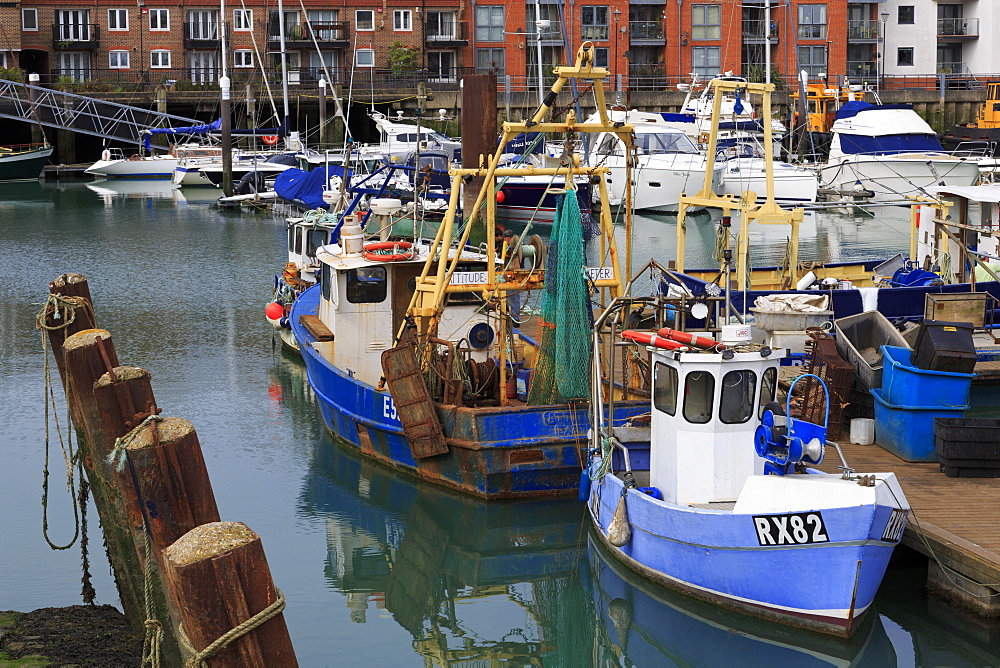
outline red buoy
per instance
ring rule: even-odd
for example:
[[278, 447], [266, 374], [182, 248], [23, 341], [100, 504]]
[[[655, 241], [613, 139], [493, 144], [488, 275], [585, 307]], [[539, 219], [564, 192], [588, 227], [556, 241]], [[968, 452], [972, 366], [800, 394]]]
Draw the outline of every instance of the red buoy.
[[621, 334], [622, 338], [628, 339], [643, 344], [670, 350], [686, 350], [689, 348], [681, 343], [661, 337], [649, 332], [642, 332], [631, 330], [624, 330]]
[[500, 190], [496, 192], [496, 202], [499, 203], [503, 203], [505, 200], [505, 192], [502, 190]]
[[279, 320], [284, 314], [284, 308], [282, 304], [278, 302], [270, 302], [265, 309], [265, 314], [269, 320]]
[[692, 334], [665, 327], [657, 331], [658, 336], [705, 349], [711, 349], [715, 348], [720, 349], [724, 347], [715, 340], [710, 338], [697, 336]]

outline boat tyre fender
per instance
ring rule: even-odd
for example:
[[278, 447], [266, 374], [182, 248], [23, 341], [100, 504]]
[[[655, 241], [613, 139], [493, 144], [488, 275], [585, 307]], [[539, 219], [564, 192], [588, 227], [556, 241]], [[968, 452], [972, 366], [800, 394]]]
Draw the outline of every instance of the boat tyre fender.
[[410, 242], [402, 241], [394, 242], [377, 242], [364, 245], [364, 256], [367, 261], [374, 261], [389, 262], [411, 260], [415, 255]]

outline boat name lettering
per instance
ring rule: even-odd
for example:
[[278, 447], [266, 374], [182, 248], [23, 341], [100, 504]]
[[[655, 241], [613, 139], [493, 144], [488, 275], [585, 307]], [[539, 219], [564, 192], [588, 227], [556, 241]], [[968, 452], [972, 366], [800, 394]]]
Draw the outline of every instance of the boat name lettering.
[[905, 527], [907, 515], [907, 510], [893, 509], [890, 518], [882, 535], [882, 540], [889, 542], [898, 542], [901, 538]]
[[454, 272], [449, 282], [450, 285], [482, 285], [487, 283], [487, 271], [472, 271], [470, 272]]
[[387, 394], [383, 396], [383, 417], [393, 420], [398, 420], [398, 414], [391, 395]]
[[590, 280], [594, 281], [599, 280], [609, 280], [614, 278], [612, 267], [588, 267], [587, 272]]
[[570, 436], [576, 433], [575, 421], [570, 411], [547, 411], [542, 414], [542, 423], [553, 428], [553, 435], [563, 437]]
[[819, 512], [753, 516], [758, 541], [761, 546], [809, 544], [829, 542], [822, 516]]

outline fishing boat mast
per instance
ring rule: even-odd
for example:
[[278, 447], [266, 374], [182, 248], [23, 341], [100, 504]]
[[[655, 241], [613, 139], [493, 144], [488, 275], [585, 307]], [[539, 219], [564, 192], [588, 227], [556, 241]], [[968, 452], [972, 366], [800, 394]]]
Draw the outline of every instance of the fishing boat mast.
[[[633, 144], [632, 125], [612, 122], [608, 115], [602, 82], [609, 75], [606, 68], [594, 67], [594, 46], [586, 41], [577, 52], [575, 65], [555, 68], [556, 80], [531, 119], [519, 123], [505, 122], [495, 153], [487, 161], [480, 155], [480, 168], [451, 168], [451, 194], [448, 209], [431, 245], [408, 308], [408, 315], [417, 328], [417, 335], [423, 339], [436, 336], [447, 295], [454, 293], [480, 293], [486, 302], [497, 303], [500, 316], [500, 340], [507, 334], [506, 292], [524, 290], [527, 284], [536, 289], [543, 287], [544, 271], [502, 269], [498, 275], [495, 253], [496, 209], [495, 189], [497, 177], [541, 175], [564, 178], [564, 192], [575, 195], [574, 176], [597, 177], [601, 205], [599, 219], [601, 234], [607, 238], [612, 277], [592, 277], [591, 284], [597, 288], [609, 288], [613, 297], [617, 296], [622, 285], [620, 260], [614, 237], [605, 176], [611, 170], [602, 166], [583, 166], [578, 156], [564, 153], [558, 167], [525, 166], [510, 168], [498, 168], [505, 145], [515, 136], [531, 132], [550, 133], [615, 133], [631, 151]], [[566, 122], [544, 122], [558, 94], [566, 84], [575, 79], [592, 80], [599, 119], [598, 123], [578, 123], [574, 111], [568, 111]], [[451, 281], [484, 202], [486, 213], [486, 239], [489, 250], [484, 283], [452, 285]], [[460, 201], [462, 183], [477, 177], [484, 177], [484, 183], [459, 232], [455, 253], [449, 254], [456, 236], [457, 207]], [[506, 366], [506, 347], [500, 346], [500, 369]], [[396, 340], [402, 339], [406, 323], [397, 331]], [[501, 404], [506, 401], [501, 392]]]
[[[752, 83], [744, 81], [732, 81], [716, 78], [708, 84], [714, 90], [711, 122], [706, 160], [705, 179], [701, 190], [692, 197], [681, 193], [678, 213], [676, 266], [679, 271], [685, 271], [686, 213], [691, 206], [721, 209], [723, 218], [722, 226], [727, 228], [732, 211], [738, 211], [740, 220], [736, 258], [738, 290], [750, 289], [748, 278], [749, 256], [749, 225], [753, 222], [768, 225], [789, 225], [791, 229], [788, 257], [789, 284], [795, 285], [797, 277], [799, 227], [803, 219], [804, 210], [800, 208], [785, 210], [776, 203], [774, 189], [771, 95], [775, 87], [772, 83]], [[766, 190], [764, 204], [757, 205], [758, 194], [747, 190], [739, 198], [731, 194], [718, 195], [713, 191], [711, 178], [716, 158], [717, 140], [722, 100], [726, 91], [736, 95], [759, 94], [763, 97], [761, 120], [763, 126]], [[726, 250], [730, 251], [728, 230], [726, 228]], [[725, 261], [720, 269], [724, 272], [730, 265]]]

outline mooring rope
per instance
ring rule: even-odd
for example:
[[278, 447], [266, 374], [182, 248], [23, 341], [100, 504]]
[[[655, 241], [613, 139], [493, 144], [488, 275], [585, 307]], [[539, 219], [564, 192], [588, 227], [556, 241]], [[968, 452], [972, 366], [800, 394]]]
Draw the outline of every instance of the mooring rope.
[[186, 663], [186, 668], [209, 668], [208, 660], [239, 638], [247, 634], [282, 612], [285, 607], [285, 599], [280, 589], [275, 588], [276, 600], [271, 604], [253, 616], [222, 635], [199, 652], [193, 646], [184, 629], [183, 624], [179, 624], [178, 637], [182, 646], [191, 656]]
[[[50, 438], [50, 401], [56, 430], [66, 466], [67, 487], [71, 500], [76, 497], [73, 467], [79, 457], [79, 449], [73, 454], [72, 445], [72, 430], [68, 429], [67, 438], [69, 445], [63, 440], [54, 393], [48, 351], [48, 339], [45, 332], [64, 329], [75, 321], [78, 302], [50, 293], [36, 316], [35, 325], [37, 330], [42, 331], [41, 341], [44, 364], [43, 373], [43, 397], [45, 432], [42, 496], [43, 515], [42, 522], [43, 536], [52, 550], [65, 550], [73, 546], [80, 534], [80, 523], [78, 506], [74, 502], [73, 509], [75, 530], [72, 538], [66, 545], [57, 545], [50, 539], [48, 531], [48, 515]], [[53, 321], [62, 321], [58, 324], [52, 326], [47, 323], [50, 313]]]
[[153, 608], [153, 590], [154, 574], [153, 569], [154, 559], [148, 523], [144, 521], [144, 529], [143, 533], [145, 553], [144, 584], [145, 639], [144, 637], [142, 667], [148, 664], [153, 668], [160, 668], [161, 662], [161, 648], [163, 636], [163, 630], [161, 622], [156, 618]]
[[147, 417], [129, 432], [120, 437], [116, 438], [114, 445], [106, 460], [109, 465], [113, 465], [118, 472], [123, 472], [126, 464], [128, 462], [127, 449], [128, 445], [133, 441], [141, 430], [152, 423], [164, 420], [160, 415], [152, 414]]

